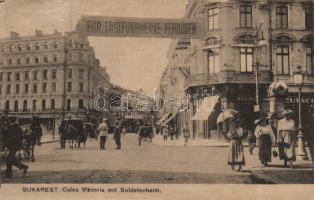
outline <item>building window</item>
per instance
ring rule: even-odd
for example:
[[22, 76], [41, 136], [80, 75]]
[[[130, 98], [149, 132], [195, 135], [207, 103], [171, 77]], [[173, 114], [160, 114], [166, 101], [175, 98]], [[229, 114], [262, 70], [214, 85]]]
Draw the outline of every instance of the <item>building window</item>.
[[79, 53], [79, 61], [82, 62], [84, 61], [84, 54], [83, 53]]
[[58, 47], [58, 42], [56, 41], [54, 41], [53, 45], [56, 50]]
[[212, 9], [208, 9], [208, 30], [210, 30], [217, 29], [219, 26], [219, 14], [218, 10], [219, 12], [218, 8], [210, 8]]
[[52, 82], [52, 92], [56, 92], [56, 82]]
[[308, 46], [306, 48], [306, 72], [309, 74], [314, 74], [314, 47]]
[[12, 52], [14, 49], [13, 45], [9, 45], [9, 52]]
[[34, 83], [33, 88], [33, 93], [37, 93], [37, 83]]
[[33, 73], [33, 80], [37, 80], [38, 78], [38, 73], [39, 72], [35, 71]]
[[73, 40], [69, 40], [69, 47], [72, 48], [73, 48], [74, 44], [73, 46]]
[[3, 72], [0, 72], [0, 81], [3, 81]]
[[250, 5], [240, 5], [240, 27], [243, 28], [251, 28], [252, 26], [252, 6]]
[[17, 64], [21, 64], [21, 59], [19, 57], [17, 60]]
[[40, 50], [40, 45], [41, 44], [37, 43], [35, 45], [36, 50]]
[[56, 62], [57, 62], [58, 58], [57, 60], [57, 55], [54, 55], [53, 61]]
[[68, 69], [68, 78], [72, 78], [72, 69]]
[[84, 109], [84, 103], [83, 99], [79, 99], [78, 107], [80, 110]]
[[72, 61], [72, 53], [69, 53], [68, 56], [69, 61]]
[[0, 85], [0, 96], [2, 93], [2, 85]]
[[51, 99], [51, 109], [54, 110], [55, 110], [55, 99]]
[[19, 84], [16, 84], [16, 94], [19, 94]]
[[46, 109], [46, 100], [44, 99], [42, 99], [42, 111], [45, 111]]
[[18, 112], [18, 101], [16, 99], [14, 102], [14, 112]]
[[26, 112], [27, 110], [27, 100], [24, 100], [23, 103], [23, 111]]
[[27, 94], [29, 90], [29, 85], [27, 84], [24, 85], [24, 90], [25, 94]]
[[9, 85], [11, 84], [7, 85], [7, 89], [6, 93], [9, 94], [11, 93], [11, 85]]
[[79, 74], [79, 78], [82, 79], [84, 78], [84, 69], [80, 69]]
[[68, 92], [72, 92], [72, 82], [68, 82]]
[[26, 46], [27, 51], [30, 51], [31, 50], [31, 46], [32, 45], [28, 44]]
[[10, 101], [8, 99], [5, 104], [5, 110], [9, 111], [10, 109]]
[[211, 74], [215, 74], [219, 72], [220, 72], [220, 58], [219, 54], [217, 54], [211, 51], [208, 51], [208, 73]]
[[52, 72], [52, 79], [57, 79], [57, 69], [53, 69]]
[[22, 51], [22, 46], [20, 45], [18, 45], [18, 51]]
[[8, 59], [9, 66], [10, 65], [12, 64], [12, 59]]
[[0, 49], [1, 49], [1, 52], [4, 52], [5, 50], [5, 49], [2, 45]]
[[27, 80], [29, 80], [29, 72], [27, 70], [24, 75], [24, 79]]
[[16, 80], [19, 81], [20, 79], [20, 73], [18, 71], [16, 74]]
[[66, 110], [66, 111], [70, 111], [71, 109], [71, 99], [67, 99]]
[[313, 8], [305, 8], [305, 27], [306, 29], [310, 29], [314, 28], [314, 13]]
[[47, 63], [48, 61], [48, 56], [44, 56], [44, 62]]
[[35, 57], [35, 63], [39, 63], [39, 58], [37, 57]]
[[32, 107], [33, 111], [36, 111], [37, 108], [36, 103], [37, 103], [35, 99], [34, 99], [32, 103]]
[[80, 82], [79, 85], [79, 92], [83, 92], [84, 88], [84, 86], [83, 82]]
[[240, 48], [240, 71], [243, 72], [252, 72], [253, 70], [253, 49], [251, 48]]
[[47, 49], [48, 49], [49, 45], [48, 42], [45, 42], [44, 44], [44, 48]]
[[288, 7], [286, 6], [277, 6], [276, 9], [276, 20], [277, 28], [285, 29], [288, 28]]
[[277, 70], [278, 74], [285, 75], [289, 75], [290, 73], [290, 63], [289, 46], [284, 46], [285, 45], [281, 46], [277, 46], [276, 55], [276, 62]]
[[13, 73], [9, 72], [7, 74], [7, 81], [11, 81], [11, 74]]
[[28, 56], [26, 59], [26, 63], [29, 64], [30, 62], [30, 58]]
[[47, 83], [43, 83], [42, 88], [43, 86], [42, 90], [44, 94], [45, 93], [47, 92]]
[[85, 45], [83, 41], [81, 41], [80, 44], [80, 48], [84, 49], [85, 47]]
[[48, 70], [44, 70], [43, 73], [43, 79], [47, 79], [48, 75]]

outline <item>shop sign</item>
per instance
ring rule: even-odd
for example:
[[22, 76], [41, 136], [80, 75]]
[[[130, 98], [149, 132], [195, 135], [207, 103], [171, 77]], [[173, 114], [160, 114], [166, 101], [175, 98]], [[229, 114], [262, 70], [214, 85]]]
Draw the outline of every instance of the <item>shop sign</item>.
[[81, 34], [89, 36], [118, 37], [148, 37], [171, 38], [192, 38], [199, 39], [204, 36], [204, 20], [196, 18], [180, 18], [176, 19], [150, 18], [138, 18], [116, 17], [94, 16], [82, 16], [78, 23], [76, 28]]
[[[302, 97], [301, 95], [301, 103], [304, 104], [310, 104], [314, 106], [314, 97]], [[298, 103], [299, 101], [298, 97], [287, 97], [286, 99], [286, 103], [292, 104], [294, 103]]]

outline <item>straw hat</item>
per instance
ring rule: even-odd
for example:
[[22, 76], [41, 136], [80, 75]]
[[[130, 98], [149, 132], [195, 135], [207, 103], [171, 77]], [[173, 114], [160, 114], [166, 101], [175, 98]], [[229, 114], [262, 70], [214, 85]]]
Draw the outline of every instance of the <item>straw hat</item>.
[[293, 111], [289, 109], [287, 109], [282, 112], [282, 116], [286, 116], [290, 114], [293, 114]]

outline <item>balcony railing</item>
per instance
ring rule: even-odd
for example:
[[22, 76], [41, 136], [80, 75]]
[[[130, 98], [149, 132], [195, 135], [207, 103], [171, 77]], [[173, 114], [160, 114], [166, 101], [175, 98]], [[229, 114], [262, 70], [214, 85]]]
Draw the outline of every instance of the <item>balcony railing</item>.
[[[185, 88], [191, 87], [192, 86], [196, 86], [212, 84], [227, 83], [255, 83], [255, 76], [254, 72], [247, 72], [245, 73], [237, 71], [231, 70], [225, 70], [227, 71], [222, 71], [216, 74], [207, 74], [203, 73], [199, 74], [194, 74], [190, 75], [187, 79], [185, 84]], [[260, 71], [258, 74], [258, 79], [259, 83], [269, 83], [271, 80], [271, 72], [272, 71], [269, 70], [265, 71]]]

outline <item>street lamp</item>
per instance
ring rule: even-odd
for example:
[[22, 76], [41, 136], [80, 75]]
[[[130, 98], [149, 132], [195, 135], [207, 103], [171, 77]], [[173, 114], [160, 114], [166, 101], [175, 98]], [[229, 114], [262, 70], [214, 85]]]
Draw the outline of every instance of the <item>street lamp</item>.
[[295, 84], [298, 88], [298, 99], [299, 117], [298, 133], [297, 135], [298, 139], [298, 143], [297, 156], [303, 160], [307, 160], [308, 159], [307, 154], [305, 149], [304, 140], [304, 134], [302, 128], [302, 123], [301, 104], [301, 96], [302, 88], [304, 81], [304, 73], [301, 68], [303, 67], [299, 66], [296, 68], [299, 69], [295, 72], [294, 73], [294, 80]]
[[266, 45], [266, 41], [264, 38], [262, 28], [262, 22], [259, 27], [256, 31], [255, 38], [255, 43], [254, 41], [256, 52], [256, 61], [254, 65], [255, 67], [255, 76], [256, 94], [256, 103], [254, 107], [254, 111], [257, 112], [261, 112], [259, 100], [259, 93], [258, 78], [258, 74], [260, 66], [262, 66], [260, 62], [259, 63], [258, 55], [257, 51], [259, 47], [264, 46]]

